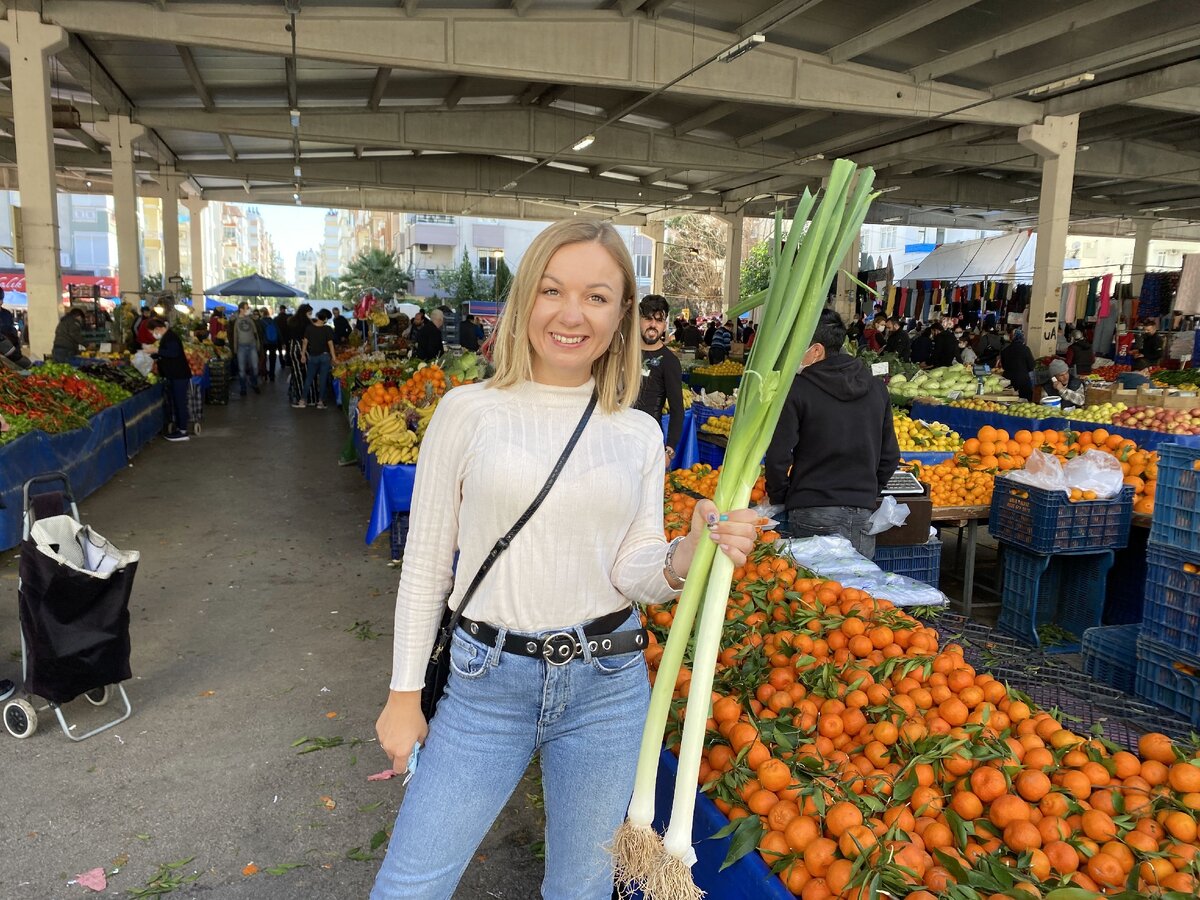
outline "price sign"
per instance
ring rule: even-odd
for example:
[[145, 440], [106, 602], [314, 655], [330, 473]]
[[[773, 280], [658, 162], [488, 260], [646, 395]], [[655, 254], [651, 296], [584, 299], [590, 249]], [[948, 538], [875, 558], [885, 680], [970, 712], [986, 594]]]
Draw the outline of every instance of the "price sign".
[[875, 376], [885, 376], [889, 374], [890, 368], [889, 363], [885, 362], [879, 362], [871, 364], [871, 373]]

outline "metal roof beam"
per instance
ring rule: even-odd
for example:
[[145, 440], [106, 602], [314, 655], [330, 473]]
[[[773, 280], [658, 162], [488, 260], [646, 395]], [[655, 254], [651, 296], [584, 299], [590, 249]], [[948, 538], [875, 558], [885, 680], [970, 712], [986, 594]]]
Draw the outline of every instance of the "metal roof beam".
[[[1200, 116], [1200, 88], [1192, 87], [1172, 90], [1159, 94], [1144, 97], [1130, 101], [1131, 105], [1152, 109], [1183, 113], [1192, 116]], [[1196, 123], [1192, 123], [1193, 129]]]
[[661, 168], [654, 172], [639, 179], [642, 184], [649, 186], [656, 184], [658, 182], [668, 180], [675, 175], [687, 170], [676, 167], [668, 167], [666, 168]]
[[833, 63], [843, 63], [921, 29], [935, 22], [976, 4], [980, 0], [929, 0], [916, 8], [904, 11], [883, 23], [829, 49], [826, 54]]
[[203, 107], [207, 111], [211, 111], [216, 107], [211, 94], [205, 83], [196, 63], [194, 56], [190, 47], [176, 43], [175, 48], [183, 63], [186, 72], [195, 92], [199, 98]]
[[442, 101], [443, 105], [448, 109], [454, 108], [464, 96], [471, 80], [465, 76], [459, 76], [453, 83]]
[[382, 66], [377, 69], [367, 103], [367, 109], [371, 111], [375, 111], [379, 109], [383, 97], [386, 91], [392, 70], [390, 67]]
[[[333, 5], [305, 8], [305, 27], [299, 30], [297, 52], [305, 58], [381, 66], [403, 65], [420, 71], [647, 92], [661, 89], [664, 72], [683, 73], [707, 55], [713, 55], [737, 42], [737, 34], [662, 18], [624, 17], [616, 10], [539, 11], [536, 16], [516, 17], [508, 10], [426, 10], [407, 18], [381, 8], [357, 7], [352, 18]], [[865, 114], [1021, 125], [1041, 121], [1039, 105], [1017, 100], [992, 100], [985, 92], [939, 83], [915, 86], [906, 74], [852, 64], [834, 65], [824, 56], [770, 43], [730, 65], [712, 65], [669, 88], [667, 93], [739, 103], [752, 96], [761, 104], [787, 109], [814, 108]], [[278, 26], [277, 11], [258, 5], [237, 6], [238, 15], [200, 14], [207, 6], [172, 3], [165, 12], [131, 0], [43, 0], [43, 18], [73, 31], [136, 40], [170, 40], [191, 45], [286, 57], [291, 54], [291, 36]]]
[[1181, 88], [1190, 88], [1200, 83], [1200, 60], [1193, 60], [1137, 75], [1113, 81], [1053, 98], [1045, 103], [1047, 115], [1066, 115], [1126, 104]]
[[1157, 0], [1091, 0], [1059, 13], [1049, 16], [909, 69], [909, 74], [919, 83], [964, 70], [979, 64], [1029, 47], [1073, 31], [1085, 28], [1112, 17], [1151, 4]]
[[824, 0], [781, 0], [757, 16], [749, 20], [740, 27], [737, 32], [738, 37], [745, 38], [756, 33], [766, 33], [814, 7], [820, 4]]
[[726, 102], [715, 104], [704, 110], [674, 125], [671, 130], [674, 135], [678, 137], [700, 129], [732, 114], [742, 108], [737, 104]]
[[297, 79], [296, 62], [291, 56], [284, 58], [287, 101], [289, 109], [294, 109], [298, 107], [298, 86]]

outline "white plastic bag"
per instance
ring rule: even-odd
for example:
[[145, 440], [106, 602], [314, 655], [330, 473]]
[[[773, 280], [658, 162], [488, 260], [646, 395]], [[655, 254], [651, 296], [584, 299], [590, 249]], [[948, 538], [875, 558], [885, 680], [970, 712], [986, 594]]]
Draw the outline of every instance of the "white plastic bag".
[[948, 606], [948, 598], [937, 588], [906, 577], [882, 571], [880, 567], [856, 552], [849, 541], [839, 535], [826, 535], [789, 540], [786, 544], [788, 551], [798, 563], [824, 578], [834, 580], [848, 587], [853, 587], [866, 591], [875, 597], [888, 600], [900, 607], [921, 606]]
[[1069, 488], [1094, 491], [1098, 499], [1112, 499], [1122, 490], [1124, 475], [1119, 461], [1112, 455], [1093, 449], [1067, 462], [1063, 468], [1065, 479]]
[[154, 365], [154, 361], [151, 356], [143, 351], [140, 350], [131, 357], [131, 364], [144, 376], [149, 376], [153, 370]]
[[1006, 477], [1013, 481], [1052, 491], [1060, 491], [1069, 494], [1069, 489], [1060, 460], [1054, 455], [1042, 452], [1034, 452], [1028, 459], [1024, 469], [1010, 472]]
[[873, 513], [868, 522], [867, 534], [874, 535], [884, 532], [893, 527], [900, 527], [906, 523], [910, 510], [907, 504], [898, 504], [892, 494], [884, 497], [878, 509]]

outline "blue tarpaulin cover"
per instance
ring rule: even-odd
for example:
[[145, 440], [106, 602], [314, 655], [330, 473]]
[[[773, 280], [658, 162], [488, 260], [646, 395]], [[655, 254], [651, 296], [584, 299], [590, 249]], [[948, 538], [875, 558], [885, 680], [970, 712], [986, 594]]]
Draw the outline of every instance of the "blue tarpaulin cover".
[[164, 423], [165, 407], [164, 398], [161, 387], [157, 387], [135, 394], [118, 405], [123, 415], [126, 456], [131, 459], [162, 430]]

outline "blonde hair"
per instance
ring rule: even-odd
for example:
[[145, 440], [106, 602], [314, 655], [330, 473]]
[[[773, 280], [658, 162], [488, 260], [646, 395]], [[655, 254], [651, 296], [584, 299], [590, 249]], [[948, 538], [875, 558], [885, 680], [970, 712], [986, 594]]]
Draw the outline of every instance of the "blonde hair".
[[622, 272], [622, 317], [608, 349], [592, 365], [599, 408], [607, 414], [632, 406], [636, 402], [641, 382], [641, 349], [635, 298], [635, 277], [633, 263], [624, 241], [609, 223], [572, 219], [553, 224], [536, 237], [523, 257], [510, 288], [507, 302], [496, 331], [495, 352], [495, 374], [489, 383], [494, 387], [510, 387], [532, 379], [532, 346], [528, 338], [528, 326], [543, 275], [551, 257], [562, 247], [571, 244], [595, 242], [606, 250]]

